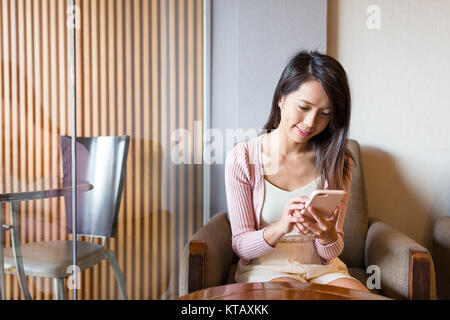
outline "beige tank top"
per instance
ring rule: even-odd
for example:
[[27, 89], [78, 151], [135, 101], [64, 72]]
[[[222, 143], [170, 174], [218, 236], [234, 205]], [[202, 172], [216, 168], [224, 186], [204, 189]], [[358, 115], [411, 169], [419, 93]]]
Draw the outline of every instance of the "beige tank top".
[[[260, 226], [261, 229], [276, 222], [281, 218], [283, 211], [284, 207], [289, 201], [292, 197], [299, 196], [309, 196], [315, 190], [317, 190], [317, 187], [320, 181], [320, 177], [315, 179], [315, 180], [304, 186], [292, 191], [286, 191], [275, 186], [269, 182], [265, 178], [264, 181], [265, 186], [264, 199], [261, 213]], [[294, 228], [292, 232], [288, 233], [289, 236], [295, 235], [299, 235], [298, 229]]]

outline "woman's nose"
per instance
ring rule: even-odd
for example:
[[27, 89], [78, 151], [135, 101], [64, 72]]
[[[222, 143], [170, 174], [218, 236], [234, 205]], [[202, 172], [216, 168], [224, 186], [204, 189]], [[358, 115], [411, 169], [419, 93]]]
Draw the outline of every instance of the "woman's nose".
[[314, 127], [315, 119], [316, 119], [316, 115], [312, 113], [311, 113], [305, 118], [304, 122], [305, 126], [309, 127], [304, 129], [310, 130]]

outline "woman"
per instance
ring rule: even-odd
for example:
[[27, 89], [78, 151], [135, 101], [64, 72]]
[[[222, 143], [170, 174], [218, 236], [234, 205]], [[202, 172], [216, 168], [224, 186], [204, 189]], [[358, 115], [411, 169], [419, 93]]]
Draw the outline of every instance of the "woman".
[[[331, 57], [315, 52], [301, 51], [291, 59], [282, 74], [274, 93], [271, 114], [259, 137], [235, 145], [227, 155], [225, 172], [226, 190], [229, 215], [232, 231], [232, 248], [240, 258], [235, 277], [236, 282], [283, 281], [296, 281], [334, 285], [369, 292], [367, 288], [356, 279], [350, 276], [344, 263], [338, 257], [343, 251], [343, 225], [351, 183], [351, 161], [355, 161], [346, 148], [351, 111], [351, 98], [346, 74], [340, 63]], [[300, 213], [308, 199], [308, 194], [317, 189], [347, 190], [347, 196], [329, 217], [314, 208], [307, 208], [314, 220]]]

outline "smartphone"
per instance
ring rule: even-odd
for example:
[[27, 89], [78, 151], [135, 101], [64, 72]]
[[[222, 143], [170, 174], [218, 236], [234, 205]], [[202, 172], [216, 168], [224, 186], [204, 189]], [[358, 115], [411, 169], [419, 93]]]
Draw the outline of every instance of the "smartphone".
[[301, 210], [301, 214], [312, 221], [315, 221], [314, 217], [309, 213], [310, 212], [305, 210], [310, 206], [325, 213], [326, 216], [322, 218], [326, 219], [330, 217], [335, 209], [344, 198], [347, 191], [341, 190], [316, 190], [311, 193], [309, 200], [305, 205], [305, 209]]

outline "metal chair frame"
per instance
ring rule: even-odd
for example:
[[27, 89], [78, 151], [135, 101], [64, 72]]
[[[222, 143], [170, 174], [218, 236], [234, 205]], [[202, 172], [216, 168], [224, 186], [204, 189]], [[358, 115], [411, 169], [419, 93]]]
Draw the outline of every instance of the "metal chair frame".
[[[117, 222], [117, 218], [120, 206], [120, 201], [122, 194], [125, 177], [126, 162], [128, 154], [130, 140], [130, 136], [120, 136], [118, 137], [91, 137], [87, 138], [83, 137], [77, 138], [77, 143], [81, 141], [90, 141], [101, 138], [115, 138], [124, 143], [123, 158], [119, 160], [121, 164], [116, 201], [112, 206], [114, 209], [114, 215], [111, 228], [108, 231], [108, 235], [77, 233], [76, 238], [78, 242], [81, 236], [89, 236], [89, 243], [93, 243], [94, 238], [99, 238], [104, 251], [104, 258], [97, 262], [97, 264], [104, 259], [107, 259], [113, 270], [123, 300], [129, 299], [126, 292], [125, 282], [116, 257], [115, 253], [105, 248], [106, 238], [113, 236], [116, 232]], [[4, 270], [12, 273], [17, 273], [19, 285], [24, 298], [27, 300], [31, 299], [31, 295], [29, 291], [23, 264], [23, 258], [20, 245], [20, 238], [19, 229], [15, 227], [18, 221], [18, 203], [15, 201], [11, 203], [10, 217], [11, 225], [6, 228], [12, 232], [12, 247], [14, 254], [14, 260], [15, 266], [20, 266], [17, 268], [8, 268], [13, 270]], [[63, 278], [53, 278], [53, 285], [54, 299], [59, 300], [65, 299], [64, 279], [69, 277], [70, 273], [68, 276]], [[71, 137], [61, 136], [61, 147], [64, 139], [71, 139]], [[71, 176], [69, 172], [64, 172], [64, 177], [67, 178]], [[3, 284], [4, 280], [4, 276], [2, 271], [0, 280]], [[66, 226], [70, 229], [70, 233], [72, 233], [70, 223]], [[0, 209], [0, 226], [1, 224], [1, 207]], [[2, 299], [4, 299], [4, 293], [2, 290]], [[2, 233], [7, 229], [1, 228]], [[67, 206], [67, 197], [66, 199], [66, 208]], [[97, 224], [94, 228], [98, 227]]]

